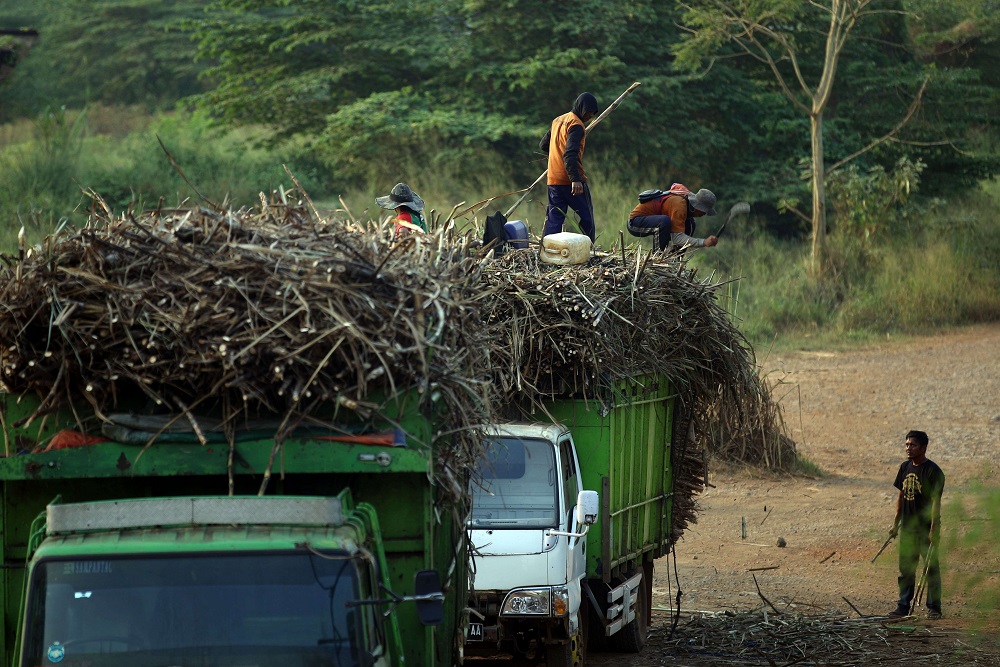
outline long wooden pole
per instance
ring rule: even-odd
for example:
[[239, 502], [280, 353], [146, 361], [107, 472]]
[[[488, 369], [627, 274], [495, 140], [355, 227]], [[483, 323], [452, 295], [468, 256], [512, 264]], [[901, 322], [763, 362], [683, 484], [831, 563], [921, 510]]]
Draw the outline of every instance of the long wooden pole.
[[[589, 123], [585, 130], [589, 134], [595, 126], [621, 104], [621, 102], [639, 86], [641, 82], [635, 82], [625, 91], [610, 105], [601, 113]], [[517, 207], [524, 201], [534, 186], [547, 176], [547, 168], [533, 183], [526, 188], [523, 195], [511, 207], [504, 215], [509, 218]]]

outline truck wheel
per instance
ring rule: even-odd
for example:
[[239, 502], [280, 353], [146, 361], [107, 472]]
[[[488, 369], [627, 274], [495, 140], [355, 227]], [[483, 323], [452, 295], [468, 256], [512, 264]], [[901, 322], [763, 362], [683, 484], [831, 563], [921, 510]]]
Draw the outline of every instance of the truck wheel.
[[[626, 653], [639, 653], [646, 644], [648, 633], [649, 613], [652, 585], [652, 563], [643, 564], [643, 580], [637, 590], [637, 598], [634, 605], [635, 613], [635, 618], [618, 632], [609, 638], [613, 650]], [[629, 574], [626, 578], [630, 578], [634, 574]]]
[[[588, 623], [584, 620], [585, 616], [580, 615], [582, 623], [578, 625], [578, 632], [568, 642], [561, 644], [546, 644], [545, 651], [546, 667], [579, 667], [583, 665], [587, 646], [585, 641]], [[586, 605], [582, 605], [578, 614], [584, 614], [588, 612]]]
[[561, 644], [547, 644], [545, 649], [546, 667], [582, 667], [584, 658], [583, 645], [580, 639], [580, 634], [571, 638], [568, 642]]

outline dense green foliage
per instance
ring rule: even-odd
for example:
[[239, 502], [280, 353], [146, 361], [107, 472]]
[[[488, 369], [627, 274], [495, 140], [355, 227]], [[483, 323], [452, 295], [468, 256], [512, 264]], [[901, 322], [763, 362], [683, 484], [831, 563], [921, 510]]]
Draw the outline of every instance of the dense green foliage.
[[[687, 14], [679, 4], [649, 0], [583, 0], [570, 6], [526, 0], [368, 0], [233, 0], [158, 2], [151, 0], [0, 0], [0, 25], [33, 25], [43, 38], [4, 89], [0, 120], [83, 103], [139, 104], [164, 108], [192, 94], [212, 117], [231, 126], [262, 125], [271, 144], [292, 138], [326, 166], [329, 190], [411, 178], [415, 171], [449, 172], [479, 183], [504, 178], [510, 190], [529, 181], [542, 170], [536, 143], [552, 117], [567, 110], [578, 92], [591, 89], [605, 106], [636, 79], [643, 86], [607, 120], [588, 147], [590, 164], [609, 161], [643, 186], [681, 180], [692, 185], [713, 187], [723, 199], [748, 198], [761, 209], [809, 200], [801, 162], [809, 154], [808, 120], [790, 106], [765, 66], [751, 59], [721, 57], [695, 76], [675, 70], [673, 52], [683, 42]], [[1000, 171], [994, 135], [1000, 103], [995, 51], [1000, 28], [987, 0], [875, 0], [884, 13], [860, 24], [846, 45], [824, 131], [829, 164], [836, 163], [886, 133], [902, 118], [924, 80], [931, 77], [920, 110], [900, 135], [863, 157], [859, 168], [890, 167], [903, 158], [926, 165], [925, 192], [944, 194]], [[822, 63], [822, 13], [807, 13], [808, 3], [770, 1], [794, 17], [803, 75], [814, 76]], [[785, 216], [785, 231], [798, 232], [799, 222]], [[720, 55], [733, 55], [733, 47], [721, 44]], [[918, 10], [922, 22], [901, 10]]]
[[202, 3], [197, 0], [178, 0], [171, 2], [156, 0], [0, 0], [0, 27], [32, 27], [39, 31], [41, 38], [28, 57], [22, 59], [10, 81], [6, 82], [0, 100], [0, 122], [23, 116], [32, 116], [48, 108], [63, 106], [77, 108], [87, 103], [124, 104], [144, 104], [150, 109], [172, 105], [179, 99], [203, 89], [198, 77], [204, 65], [195, 62], [196, 49], [188, 34], [179, 30], [182, 19], [200, 16]]
[[[670, 4], [645, 0], [617, 4], [594, 0], [566, 5], [515, 0], [498, 3], [416, 0], [405, 3], [311, 0], [216, 0], [207, 19], [195, 24], [202, 52], [217, 64], [209, 71], [221, 84], [201, 97], [204, 106], [228, 123], [265, 123], [280, 137], [304, 132], [343, 184], [374, 178], [390, 181], [416, 169], [461, 163], [463, 172], [480, 173], [483, 159], [521, 182], [537, 172], [533, 146], [551, 117], [566, 110], [578, 91], [589, 88], [606, 105], [634, 79], [644, 84], [592, 141], [595, 161], [610, 155], [633, 176], [713, 185], [722, 195], [746, 197], [765, 205], [808, 198], [799, 163], [808, 152], [808, 121], [789, 109], [769, 70], [755, 61], [720, 59], [702, 76], [681, 75], [671, 68], [672, 51], [684, 33], [674, 27], [686, 17]], [[905, 156], [925, 164], [932, 185], [943, 190], [970, 185], [1000, 169], [996, 156], [970, 154], [970, 142], [997, 113], [997, 89], [975, 83], [982, 77], [976, 66], [951, 70], [918, 57], [901, 1], [875, 3], [888, 11], [860, 25], [842, 54], [842, 68], [829, 110], [826, 144], [831, 164], [848, 156], [889, 131], [904, 116], [926, 77], [931, 76], [921, 113], [890, 143], [866, 157], [865, 166], [890, 166]], [[804, 76], [816, 75], [822, 65], [822, 12], [805, 13], [808, 3], [787, 3], [790, 19], [799, 20], [800, 62]]]

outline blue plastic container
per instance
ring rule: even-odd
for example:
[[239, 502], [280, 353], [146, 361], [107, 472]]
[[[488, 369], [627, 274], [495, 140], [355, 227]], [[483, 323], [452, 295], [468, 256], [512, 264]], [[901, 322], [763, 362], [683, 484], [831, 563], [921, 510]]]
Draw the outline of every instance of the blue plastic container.
[[524, 221], [518, 220], [514, 221], [510, 221], [505, 224], [505, 230], [507, 238], [507, 243], [511, 248], [518, 249], [528, 248], [528, 230]]

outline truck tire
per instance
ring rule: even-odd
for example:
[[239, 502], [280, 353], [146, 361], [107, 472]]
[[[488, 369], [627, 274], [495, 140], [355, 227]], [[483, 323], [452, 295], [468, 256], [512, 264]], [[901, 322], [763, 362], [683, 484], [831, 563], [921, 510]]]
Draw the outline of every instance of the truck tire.
[[[579, 632], [564, 644], [546, 644], [545, 651], [546, 667], [583, 667], [586, 649], [585, 643], [586, 631], [586, 625], [579, 625]], [[581, 613], [587, 613], [586, 609], [581, 606]]]
[[[652, 562], [642, 564], [643, 579], [637, 590], [637, 598], [634, 606], [636, 617], [618, 632], [609, 638], [612, 650], [625, 653], [639, 653], [646, 644], [648, 635], [649, 613], [651, 603], [652, 581]], [[626, 579], [634, 576], [634, 572], [627, 575]]]

